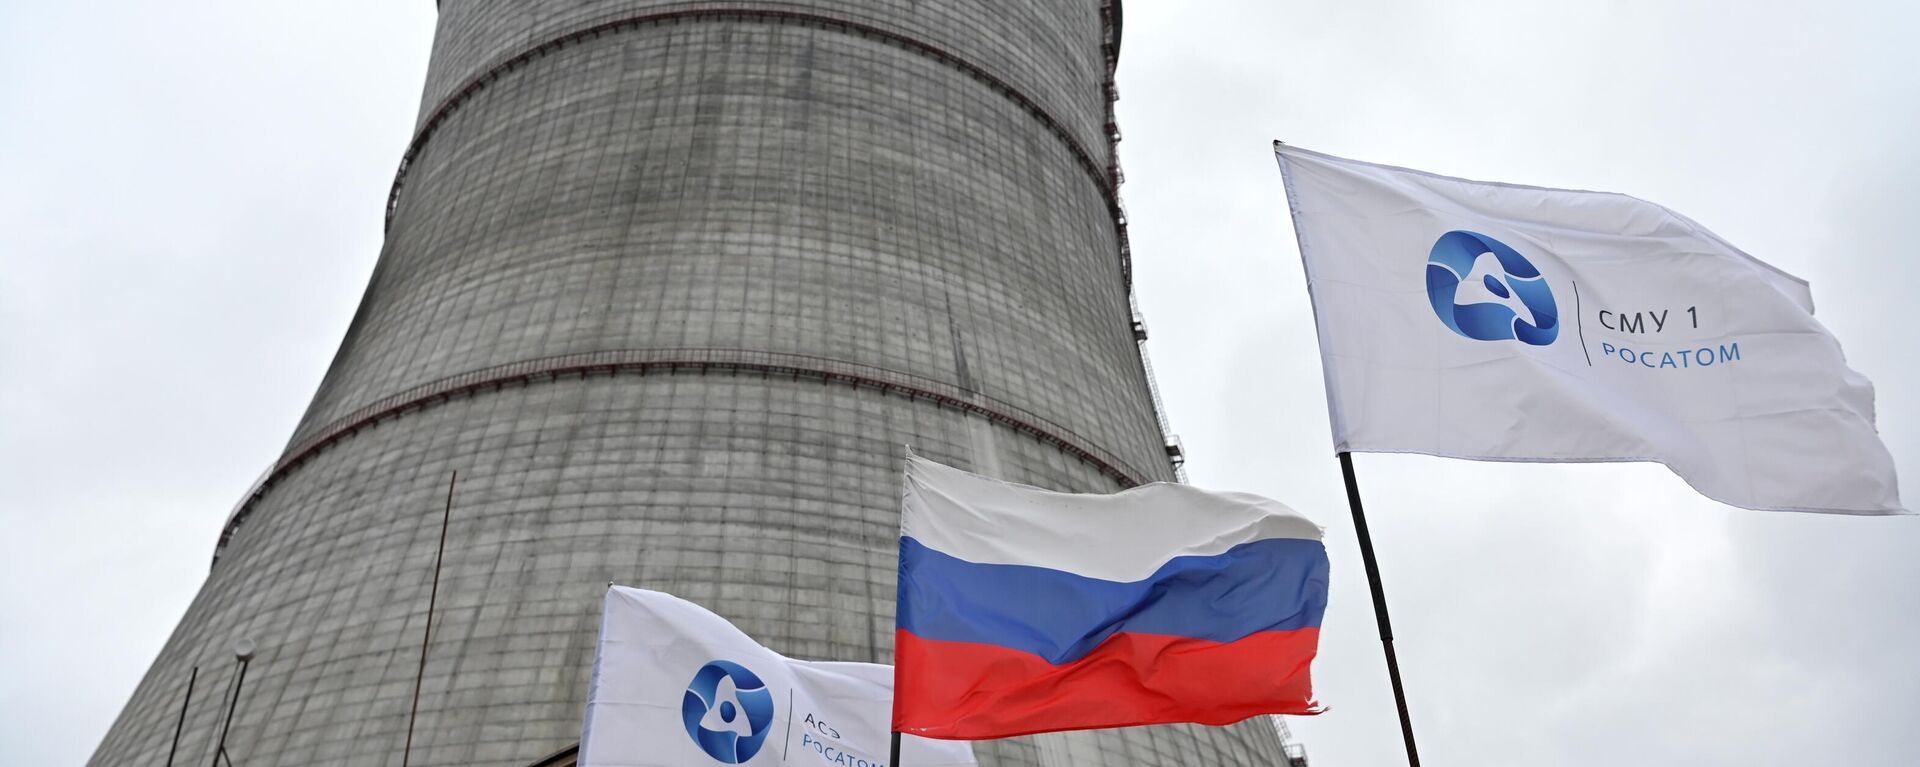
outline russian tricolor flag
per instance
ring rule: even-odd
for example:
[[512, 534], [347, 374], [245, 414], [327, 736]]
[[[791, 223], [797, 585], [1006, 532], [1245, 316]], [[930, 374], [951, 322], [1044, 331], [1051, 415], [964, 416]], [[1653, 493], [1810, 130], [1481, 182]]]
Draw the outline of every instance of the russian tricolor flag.
[[920, 736], [947, 739], [987, 739], [1054, 731], [1182, 722], [1223, 725], [1261, 714], [1313, 714], [1321, 710], [1312, 695], [1309, 672], [1327, 599], [1328, 563], [1318, 526], [1280, 503], [1249, 494], [1208, 492], [1184, 485], [1153, 484], [1112, 495], [1063, 494], [994, 480], [910, 457], [904, 493], [896, 641], [895, 730]]

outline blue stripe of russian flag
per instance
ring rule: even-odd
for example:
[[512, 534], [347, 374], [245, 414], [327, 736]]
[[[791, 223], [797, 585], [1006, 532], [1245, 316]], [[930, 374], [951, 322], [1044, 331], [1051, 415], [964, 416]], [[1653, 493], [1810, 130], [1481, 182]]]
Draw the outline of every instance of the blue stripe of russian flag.
[[929, 548], [910, 536], [902, 539], [898, 627], [922, 639], [993, 645], [1036, 655], [1055, 666], [1077, 661], [1119, 633], [1143, 634], [1230, 643], [1257, 633], [1320, 627], [1326, 604], [1329, 564], [1321, 541], [1280, 537], [1243, 543], [1216, 555], [1174, 557], [1140, 582], [1114, 582], [1041, 567], [968, 562]]

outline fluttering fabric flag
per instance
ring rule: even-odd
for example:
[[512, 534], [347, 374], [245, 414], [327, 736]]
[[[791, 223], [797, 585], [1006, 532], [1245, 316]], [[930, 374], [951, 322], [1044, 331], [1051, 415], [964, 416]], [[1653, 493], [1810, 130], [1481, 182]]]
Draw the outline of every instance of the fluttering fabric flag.
[[1902, 514], [1893, 461], [1875, 431], [1871, 383], [1846, 366], [1839, 343], [1815, 318], [1808, 284], [1750, 256], [1680, 214], [1630, 196], [1471, 181], [1356, 161], [1276, 144], [1316, 318], [1336, 451], [1403, 452], [1479, 460], [1546, 462], [1662, 462], [1706, 497], [1748, 509], [1856, 514]]
[[[701, 765], [830, 765], [834, 767], [889, 767], [892, 667], [878, 664], [792, 660], [760, 645], [725, 619], [697, 605], [664, 593], [611, 586], [605, 596], [603, 623], [588, 698], [579, 764], [588, 767], [685, 767]], [[911, 767], [956, 767], [976, 765], [970, 745], [905, 737], [900, 761]]]
[[1053, 731], [1182, 722], [1223, 725], [1261, 714], [1318, 714], [1309, 679], [1328, 589], [1328, 564], [1319, 526], [1275, 501], [1249, 494], [1210, 492], [1183, 485], [1155, 483], [1112, 495], [1065, 494], [997, 481], [917, 458], [908, 459], [904, 492], [896, 644], [894, 729], [931, 738], [986, 739]]

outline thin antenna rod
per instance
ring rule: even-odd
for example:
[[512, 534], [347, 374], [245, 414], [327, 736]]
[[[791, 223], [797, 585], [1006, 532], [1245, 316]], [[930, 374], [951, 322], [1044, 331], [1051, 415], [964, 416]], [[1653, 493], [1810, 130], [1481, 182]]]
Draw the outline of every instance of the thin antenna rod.
[[450, 475], [441, 532], [436, 557], [426, 623], [410, 711], [406, 739], [403, 752], [402, 767], [407, 767], [410, 760], [411, 747], [426, 664], [434, 614], [437, 604], [437, 593], [451, 513], [457, 470]]
[[1410, 767], [1419, 767], [1420, 763], [1411, 724], [1409, 711], [1400, 675], [1387, 606], [1369, 530], [1365, 519], [1350, 453], [1342, 451], [1338, 455], [1349, 503], [1368, 581], [1395, 700]]

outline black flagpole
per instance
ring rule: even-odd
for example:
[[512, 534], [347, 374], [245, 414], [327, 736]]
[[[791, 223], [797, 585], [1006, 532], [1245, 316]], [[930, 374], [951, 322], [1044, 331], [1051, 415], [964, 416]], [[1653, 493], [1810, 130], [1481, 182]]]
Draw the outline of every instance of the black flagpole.
[[1416, 767], [1420, 764], [1394, 646], [1388, 611], [1376, 559], [1364, 513], [1350, 453], [1344, 451], [1337, 453], [1368, 581], [1404, 740], [1410, 767]]
[[187, 712], [191, 702], [193, 691], [197, 677], [197, 665], [192, 668], [180, 714], [165, 767], [172, 767], [177, 750]]
[[429, 605], [415, 685], [409, 717], [405, 744], [403, 750], [402, 767], [409, 764], [412, 739], [427, 658], [434, 612], [437, 604], [437, 592], [454, 494], [454, 487], [457, 480], [457, 470], [450, 475], [441, 532], [435, 562]]
[[891, 736], [890, 757], [887, 767], [900, 767], [899, 763], [901, 748], [901, 733], [897, 731], [892, 731]]
[[230, 766], [232, 761], [225, 750], [224, 745], [243, 689], [244, 679], [255, 650], [255, 644], [249, 639], [243, 638], [235, 642], [234, 649], [238, 668], [235, 680], [230, 688], [231, 694], [224, 722], [221, 728], [211, 762], [211, 767], [217, 767], [224, 757]]

